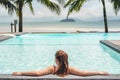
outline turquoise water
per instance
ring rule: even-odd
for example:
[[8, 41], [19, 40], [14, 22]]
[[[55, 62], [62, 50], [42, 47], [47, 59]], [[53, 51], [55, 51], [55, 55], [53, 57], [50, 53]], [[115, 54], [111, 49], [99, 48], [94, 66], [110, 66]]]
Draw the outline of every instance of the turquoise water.
[[56, 51], [59, 50], [63, 50], [67, 52], [69, 56], [69, 63], [70, 65], [80, 69], [83, 70], [87, 70], [108, 71], [109, 73], [116, 74], [120, 74], [120, 54], [119, 54], [113, 50], [106, 46], [100, 43], [99, 40], [120, 40], [120, 33], [111, 33], [107, 34], [101, 33], [82, 33], [78, 34], [28, 34], [20, 36], [17, 36], [11, 39], [1, 42], [0, 43], [0, 73], [11, 73], [15, 71], [24, 71], [39, 70], [51, 65], [55, 64], [54, 57]]

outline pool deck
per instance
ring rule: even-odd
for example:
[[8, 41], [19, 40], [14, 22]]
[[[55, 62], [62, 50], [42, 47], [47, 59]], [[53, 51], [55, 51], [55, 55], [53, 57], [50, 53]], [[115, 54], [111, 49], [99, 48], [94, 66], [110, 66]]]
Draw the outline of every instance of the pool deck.
[[12, 38], [11, 36], [0, 36], [0, 41], [2, 41]]
[[119, 53], [120, 53], [120, 40], [101, 40], [100, 42], [106, 45]]
[[14, 37], [12, 36], [11, 35], [11, 34], [17, 36], [23, 35], [27, 33], [0, 33], [0, 41], [3, 41]]
[[95, 76], [91, 76], [83, 77], [79, 76], [69, 75], [65, 77], [59, 77], [55, 75], [51, 75], [41, 76], [13, 76], [9, 74], [0, 74], [0, 80], [120, 80], [120, 75], [118, 74], [113, 74], [115, 75], [111, 74], [113, 75], [103, 76], [98, 76], [100, 75]]
[[8, 32], [1, 32], [0, 34], [11, 34], [17, 36], [23, 35], [29, 33], [27, 32], [18, 32], [14, 33]]

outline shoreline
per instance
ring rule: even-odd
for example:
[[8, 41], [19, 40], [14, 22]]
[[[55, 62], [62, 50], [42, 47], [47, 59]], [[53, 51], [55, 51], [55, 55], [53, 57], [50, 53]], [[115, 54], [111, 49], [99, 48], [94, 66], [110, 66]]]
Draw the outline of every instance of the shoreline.
[[[57, 33], [62, 32], [70, 33], [74, 32], [72, 33], [79, 32], [104, 32], [104, 29], [100, 28], [96, 29], [97, 28], [86, 28], [72, 27], [67, 28], [65, 27], [38, 27], [40, 28], [36, 27], [32, 27], [28, 28], [29, 27], [23, 27], [23, 32], [42, 32], [40, 33], [44, 32], [43, 33], [47, 32], [51, 32], [55, 33], [59, 32]], [[7, 33], [11, 32], [11, 30], [7, 28], [2, 28], [4, 29], [0, 28], [0, 33]], [[107, 30], [110, 32], [120, 32], [120, 28], [111, 28]], [[18, 30], [17, 31], [18, 33]]]
[[[44, 27], [46, 26], [40, 27], [42, 26], [38, 27], [32, 26], [34, 27], [23, 27], [23, 32], [37, 32], [46, 33], [50, 32], [53, 33], [51, 32], [55, 33], [59, 32], [57, 33], [61, 32], [70, 33], [74, 33], [79, 32], [77, 33], [84, 32], [103, 32], [106, 30], [103, 28], [93, 28], [89, 27], [85, 28], [81, 27], [76, 27], [72, 26], [74, 27], [69, 26], [71, 27], [68, 27], [64, 26], [66, 27], [63, 26], [59, 27], [55, 26], [51, 27], [53, 26], [47, 27], [48, 26]], [[11, 32], [10, 26], [9, 28], [7, 27], [0, 27], [0, 33], [6, 33]], [[120, 28], [108, 28], [108, 31], [111, 32], [120, 32]], [[18, 26], [17, 28], [17, 33], [18, 31]]]

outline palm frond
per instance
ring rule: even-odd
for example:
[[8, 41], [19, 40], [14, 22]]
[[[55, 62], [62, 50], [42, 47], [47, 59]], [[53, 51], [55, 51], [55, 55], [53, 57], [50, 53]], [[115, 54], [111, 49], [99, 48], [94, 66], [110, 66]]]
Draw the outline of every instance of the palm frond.
[[12, 0], [11, 1], [7, 0], [0, 0], [0, 4], [7, 9], [8, 9], [8, 12], [11, 16], [16, 8], [12, 2], [11, 3]]
[[22, 10], [23, 8], [27, 3], [29, 6], [30, 10], [32, 13], [33, 15], [34, 13], [33, 6], [32, 5], [32, 1], [34, 0], [15, 0], [13, 1], [16, 7], [16, 15], [19, 16], [20, 15], [19, 12], [19, 5]]
[[17, 17], [21, 14], [19, 14], [19, 10], [18, 8], [15, 10]]
[[114, 10], [116, 14], [117, 14], [120, 9], [120, 0], [110, 0], [113, 5]]
[[67, 6], [71, 4], [74, 0], [69, 0], [65, 5], [64, 7], [66, 8]]
[[76, 0], [72, 1], [74, 0], [69, 0], [67, 4], [66, 3], [65, 7], [69, 5], [70, 5], [69, 10], [67, 16], [71, 15], [69, 14], [72, 13], [74, 11], [78, 12], [78, 10], [79, 12], [81, 8], [86, 1], [87, 0]]
[[24, 5], [24, 1], [26, 0], [13, 0], [13, 3], [17, 6], [15, 7], [19, 8], [19, 4], [21, 4], [22, 7]]
[[34, 10], [32, 4], [32, 0], [26, 0], [25, 5], [27, 3], [29, 6], [29, 8], [32, 14], [34, 14]]
[[43, 4], [49, 9], [52, 11], [56, 12], [59, 16], [60, 13], [60, 7], [59, 7], [57, 3], [56, 5], [56, 3], [49, 0], [36, 0], [39, 2], [42, 4]]
[[21, 8], [23, 8], [24, 2], [26, 0], [13, 0], [14, 5], [15, 4], [16, 8], [15, 12], [16, 10], [16, 15], [19, 16], [20, 14], [19, 9], [19, 5], [21, 5], [20, 9]]

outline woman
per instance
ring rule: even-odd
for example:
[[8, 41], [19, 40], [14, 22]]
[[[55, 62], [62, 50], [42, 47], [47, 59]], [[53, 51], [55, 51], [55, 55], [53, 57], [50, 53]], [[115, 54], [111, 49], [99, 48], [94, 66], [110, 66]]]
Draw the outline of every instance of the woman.
[[82, 71], [74, 68], [70, 66], [69, 67], [68, 61], [68, 57], [67, 53], [61, 50], [57, 51], [55, 55], [55, 59], [57, 66], [50, 66], [47, 68], [43, 70], [36, 71], [26, 72], [15, 72], [11, 74], [17, 76], [23, 75], [28, 76], [40, 76], [49, 74], [53, 74], [57, 75], [61, 77], [63, 77], [69, 74], [81, 76], [86, 76], [101, 75], [108, 75], [108, 73], [103, 71], [98, 71], [100, 72], [94, 71]]

